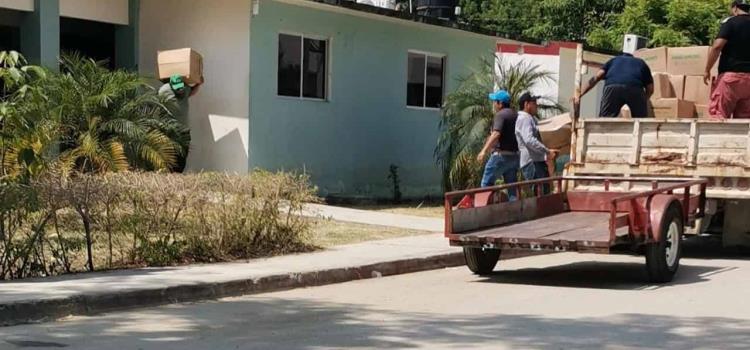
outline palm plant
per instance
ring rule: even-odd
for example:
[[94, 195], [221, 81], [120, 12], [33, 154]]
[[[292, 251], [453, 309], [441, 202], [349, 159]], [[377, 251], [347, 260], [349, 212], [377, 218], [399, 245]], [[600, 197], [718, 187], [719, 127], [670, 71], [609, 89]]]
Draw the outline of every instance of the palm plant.
[[178, 157], [185, 155], [189, 144], [189, 130], [174, 117], [175, 103], [162, 96], [137, 74], [121, 70], [110, 71], [100, 62], [85, 58], [77, 54], [68, 54], [61, 57], [61, 72], [48, 82], [45, 88], [52, 110], [60, 116], [62, 127], [60, 145], [60, 159], [66, 168], [83, 172], [102, 172], [132, 169], [153, 170], [169, 170], [177, 165]]
[[48, 77], [48, 72], [40, 67], [28, 65], [26, 61], [18, 52], [10, 51], [2, 51], [0, 57], [0, 182], [11, 180], [20, 180], [24, 182], [35, 174], [44, 170], [52, 161], [57, 133], [58, 119], [45, 108], [47, 101], [39, 83]]
[[[475, 187], [480, 183], [484, 164], [478, 164], [475, 158], [489, 133], [494, 116], [492, 106], [487, 97], [489, 92], [499, 89], [507, 90], [512, 98], [514, 108], [518, 109], [517, 102], [523, 93], [529, 91], [537, 84], [555, 82], [551, 72], [542, 70], [540, 66], [528, 63], [510, 64], [497, 60], [493, 57], [480, 59], [480, 65], [471, 73], [458, 79], [459, 87], [447, 96], [443, 107], [441, 123], [441, 134], [435, 152], [435, 158], [443, 173], [443, 185], [446, 191]], [[539, 106], [541, 116], [546, 116], [561, 112], [563, 108], [556, 102], [549, 98], [542, 96]]]

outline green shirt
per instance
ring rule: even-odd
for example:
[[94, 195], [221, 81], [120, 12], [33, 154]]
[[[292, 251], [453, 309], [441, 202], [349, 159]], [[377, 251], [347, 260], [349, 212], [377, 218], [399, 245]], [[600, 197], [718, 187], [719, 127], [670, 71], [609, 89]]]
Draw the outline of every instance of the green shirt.
[[179, 97], [175, 94], [169, 83], [162, 85], [158, 92], [160, 96], [161, 95], [167, 97], [168, 100], [173, 100], [177, 102], [178, 108], [175, 114], [176, 119], [184, 123], [187, 123], [189, 114], [189, 98], [192, 91], [192, 87], [185, 85], [185, 94]]

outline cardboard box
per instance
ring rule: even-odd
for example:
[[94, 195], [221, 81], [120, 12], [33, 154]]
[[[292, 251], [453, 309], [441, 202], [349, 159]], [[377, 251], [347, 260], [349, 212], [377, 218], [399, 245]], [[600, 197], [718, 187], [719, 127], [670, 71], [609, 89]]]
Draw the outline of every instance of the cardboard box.
[[705, 84], [702, 76], [688, 76], [685, 81], [685, 85], [684, 100], [691, 101], [698, 105], [707, 105], [710, 103], [711, 87], [710, 85]]
[[675, 95], [672, 97], [680, 99], [684, 99], [684, 95], [685, 83], [686, 76], [682, 75], [670, 75], [670, 81]]
[[671, 98], [669, 99], [661, 99], [653, 101], [652, 104], [655, 118], [660, 119], [692, 118], [694, 118], [696, 114], [696, 108], [693, 102], [682, 100], [675, 98]]
[[676, 98], [675, 92], [672, 85], [669, 74], [663, 73], [653, 73], [654, 87], [654, 93], [651, 98], [652, 99], [672, 98]]
[[698, 118], [710, 118], [709, 107], [708, 105], [701, 105], [695, 104], [696, 109], [696, 113]]
[[667, 59], [668, 49], [665, 47], [661, 47], [659, 48], [649, 49], [645, 49], [639, 50], [634, 53], [634, 56], [643, 59], [647, 63], [650, 68], [652, 72], [668, 72]]
[[[693, 47], [669, 48], [667, 58], [667, 70], [670, 74], [677, 75], [704, 75], [706, 65], [708, 60], [710, 46], [695, 46]], [[714, 67], [715, 75], [718, 71], [718, 65]]]
[[543, 144], [549, 148], [561, 150], [561, 154], [569, 153], [571, 143], [572, 131], [572, 117], [567, 113], [543, 120], [539, 122], [539, 129]]
[[182, 76], [186, 83], [191, 86], [201, 82], [203, 75], [203, 58], [198, 52], [190, 48], [186, 48], [174, 50], [159, 51], [157, 56], [159, 80], [169, 79], [172, 75], [178, 75]]

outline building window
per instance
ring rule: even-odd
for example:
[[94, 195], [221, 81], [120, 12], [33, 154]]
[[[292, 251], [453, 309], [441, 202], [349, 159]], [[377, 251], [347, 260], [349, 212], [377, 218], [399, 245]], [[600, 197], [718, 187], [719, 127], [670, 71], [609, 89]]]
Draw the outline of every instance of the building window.
[[432, 55], [421, 53], [409, 52], [408, 57], [407, 101], [407, 105], [411, 107], [430, 108], [442, 108], [444, 89], [444, 76], [445, 56]]
[[327, 40], [312, 39], [297, 35], [279, 34], [278, 64], [278, 95], [281, 96], [319, 99], [323, 100], [327, 98], [327, 67], [328, 45]]

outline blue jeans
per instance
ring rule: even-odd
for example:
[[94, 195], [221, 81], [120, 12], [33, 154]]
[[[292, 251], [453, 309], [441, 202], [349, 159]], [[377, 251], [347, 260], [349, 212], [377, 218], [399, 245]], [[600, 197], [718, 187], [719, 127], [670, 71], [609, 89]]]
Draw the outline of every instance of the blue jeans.
[[[550, 177], [548, 167], [546, 162], [533, 162], [528, 164], [521, 169], [524, 177], [526, 181], [529, 181], [547, 178]], [[551, 191], [550, 184], [544, 183], [542, 189], [542, 194], [545, 195], [549, 194]], [[533, 195], [537, 194], [537, 185], [532, 186]]]
[[[501, 176], [505, 184], [510, 184], [518, 182], [518, 175], [520, 159], [518, 155], [509, 155], [493, 154], [486, 164], [482, 181], [481, 187], [490, 187], [495, 186], [499, 175]], [[510, 189], [508, 192], [508, 196], [511, 201], [517, 199], [516, 189]]]

